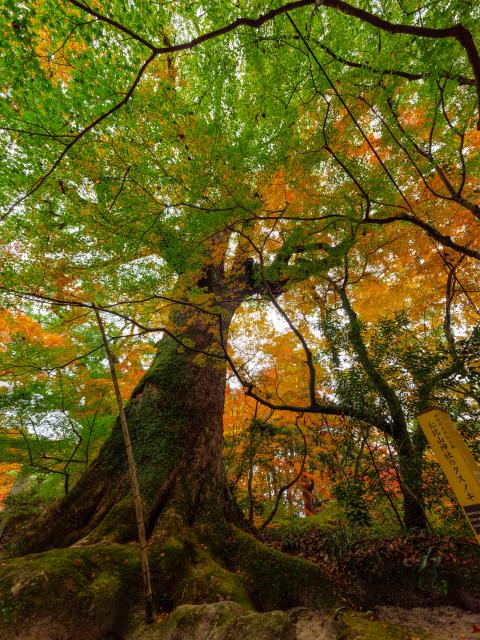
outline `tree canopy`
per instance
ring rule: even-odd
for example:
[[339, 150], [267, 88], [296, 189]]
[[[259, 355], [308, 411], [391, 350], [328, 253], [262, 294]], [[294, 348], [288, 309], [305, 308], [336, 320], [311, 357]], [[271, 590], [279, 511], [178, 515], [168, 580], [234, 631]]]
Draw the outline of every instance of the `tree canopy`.
[[[394, 368], [403, 366], [402, 393], [418, 379], [431, 390], [437, 377], [462, 375], [456, 366], [478, 320], [478, 130], [480, 61], [475, 41], [479, 10], [468, 3], [430, 4], [383, 2], [380, 14], [372, 3], [296, 2], [267, 6], [256, 2], [176, 5], [110, 3], [90, 6], [73, 0], [65, 3], [6, 4], [3, 27], [1, 134], [5, 149], [2, 161], [2, 290], [5, 302], [6, 378], [47, 371], [47, 378], [70, 360], [70, 373], [78, 366], [98, 379], [99, 352], [84, 355], [99, 343], [87, 306], [108, 307], [113, 332], [133, 334], [122, 338], [134, 351], [121, 362], [125, 371], [145, 364], [150, 347], [136, 343], [139, 334], [169, 329], [165, 309], [179, 301], [209, 307], [208, 293], [197, 284], [208, 254], [227, 243], [227, 268], [232, 272], [252, 260], [251, 275], [259, 285], [255, 305], [272, 305], [294, 333], [311, 379], [293, 405], [310, 407], [331, 396], [331, 378], [342, 349], [339, 343], [319, 361], [317, 344], [322, 325], [324, 342], [346, 318], [367, 326], [394, 319], [414, 335], [422, 326], [425, 338], [420, 346], [406, 336], [405, 351], [434, 350], [432, 363], [405, 363], [406, 354], [399, 353]], [[240, 373], [243, 362], [233, 357], [241, 384], [252, 393], [252, 378]], [[357, 357], [364, 368], [367, 364], [357, 341]], [[412, 366], [424, 367], [406, 382]], [[370, 384], [378, 384], [370, 364]], [[212, 355], [223, 357], [226, 344]]]
[[[215, 7], [192, 3], [185, 9], [144, 4], [127, 8], [123, 3], [93, 8], [78, 2], [7, 5], [4, 20], [2, 135], [5, 150], [2, 165], [4, 255], [2, 265], [3, 290], [34, 291], [104, 303], [172, 291], [178, 277], [200, 267], [204, 241], [224, 228], [252, 245], [244, 250], [255, 257], [261, 247], [267, 264], [278, 254], [278, 269], [290, 270], [289, 279], [302, 283], [335, 263], [349, 249], [354, 270], [371, 270], [359, 285], [376, 288], [375, 297], [388, 290], [389, 304], [377, 297], [379, 315], [400, 309], [407, 295], [405, 287], [431, 282], [415, 302], [416, 315], [435, 304], [433, 288], [461, 258], [462, 276], [468, 280], [478, 258], [478, 129], [478, 57], [474, 37], [478, 16], [469, 3], [421, 7], [383, 2], [381, 16], [374, 14], [368, 2], [356, 7], [341, 3], [301, 1], [266, 10], [255, 3], [215, 3]], [[322, 258], [331, 244], [338, 248], [329, 262]]]

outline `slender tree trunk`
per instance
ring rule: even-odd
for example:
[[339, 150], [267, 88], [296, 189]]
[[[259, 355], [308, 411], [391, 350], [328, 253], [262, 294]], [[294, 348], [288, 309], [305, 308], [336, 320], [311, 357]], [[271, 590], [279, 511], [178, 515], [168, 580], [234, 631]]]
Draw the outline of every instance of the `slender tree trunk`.
[[360, 321], [350, 302], [344, 286], [337, 288], [343, 307], [349, 319], [349, 337], [353, 348], [366, 374], [378, 393], [383, 399], [388, 407], [392, 420], [392, 435], [398, 455], [401, 480], [401, 488], [404, 499], [404, 523], [407, 528], [427, 528], [427, 522], [423, 503], [422, 490], [422, 453], [414, 448], [408, 429], [405, 416], [400, 399], [395, 391], [384, 377], [371, 358], [362, 336]]
[[415, 528], [419, 528], [423, 529], [427, 527], [427, 523], [423, 499], [422, 467], [423, 451], [415, 448], [410, 437], [409, 433], [402, 429], [398, 428], [394, 430], [393, 439], [397, 450], [399, 467], [401, 488], [403, 496], [404, 518], [404, 524], [407, 529]]

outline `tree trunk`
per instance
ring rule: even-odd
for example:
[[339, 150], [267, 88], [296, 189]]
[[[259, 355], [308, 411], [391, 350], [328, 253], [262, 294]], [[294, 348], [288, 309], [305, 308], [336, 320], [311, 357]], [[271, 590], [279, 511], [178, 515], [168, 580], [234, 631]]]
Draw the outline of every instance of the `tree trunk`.
[[[226, 382], [226, 362], [223, 349], [232, 317], [246, 295], [253, 291], [246, 284], [247, 275], [240, 260], [231, 274], [225, 274], [225, 257], [230, 233], [218, 234], [205, 244], [204, 262], [196, 273], [185, 278], [184, 295], [185, 304], [176, 304], [168, 322], [170, 335], [166, 332], [158, 344], [156, 355], [149, 369], [135, 389], [125, 408], [145, 515], [147, 538], [155, 531], [157, 520], [164, 511], [174, 512], [187, 526], [202, 520], [210, 522], [239, 516], [229, 497], [222, 456], [224, 398]], [[74, 543], [85, 545], [104, 540], [126, 542], [136, 539], [135, 516], [121, 425], [118, 419], [96, 459], [66, 498], [61, 502], [26, 534], [22, 550], [29, 552], [68, 546]], [[204, 307], [189, 301], [192, 291], [203, 291]], [[180, 288], [182, 275], [176, 285]]]
[[[210, 293], [207, 312], [193, 305], [179, 306], [171, 316], [168, 333], [160, 340], [154, 360], [125, 407], [145, 515], [155, 604], [158, 609], [169, 610], [181, 604], [232, 600], [244, 606], [266, 609], [305, 606], [339, 606], [329, 578], [319, 568], [299, 559], [286, 557], [230, 524], [242, 518], [229, 495], [223, 464], [223, 423], [226, 365], [221, 342], [226, 339], [231, 318], [244, 297], [255, 290], [238, 269], [232, 278], [234, 285], [224, 276], [223, 256], [211, 262], [194, 284]], [[47, 552], [13, 561], [0, 580], [0, 596], [13, 610], [29, 600], [26, 616], [16, 622], [15, 632], [21, 640], [33, 637], [33, 631], [42, 620], [53, 638], [63, 605], [56, 592], [60, 588], [75, 605], [63, 622], [64, 638], [121, 637], [139, 601], [140, 574], [136, 547], [129, 544], [137, 541], [136, 521], [121, 425], [117, 422], [95, 461], [71, 491], [55, 508], [28, 528], [15, 553]], [[408, 471], [402, 470], [407, 485], [411, 482]], [[401, 464], [405, 467], [403, 450], [399, 450]]]
[[[167, 334], [161, 339], [153, 363], [135, 390], [126, 406], [126, 412], [145, 510], [148, 536], [152, 534], [157, 518], [166, 507], [176, 512], [186, 524], [229, 517], [234, 513], [229, 499], [222, 457], [224, 396], [226, 381], [226, 360], [206, 356], [198, 351], [214, 352], [220, 356], [218, 319], [198, 310], [175, 312], [173, 333], [189, 350]], [[26, 541], [28, 551], [67, 546], [80, 540], [85, 544], [107, 539], [122, 542], [134, 540], [136, 535], [126, 457], [119, 420], [97, 458], [67, 497], [56, 507], [54, 518], [51, 513], [43, 525], [35, 527], [34, 536]], [[226, 335], [233, 312], [231, 308], [223, 319], [223, 330]]]
[[418, 450], [413, 444], [409, 434], [406, 430], [398, 428], [398, 424], [393, 433], [393, 438], [398, 455], [401, 489], [403, 496], [404, 524], [407, 529], [418, 528], [423, 529], [427, 528], [427, 524], [423, 498], [422, 468], [423, 450]]

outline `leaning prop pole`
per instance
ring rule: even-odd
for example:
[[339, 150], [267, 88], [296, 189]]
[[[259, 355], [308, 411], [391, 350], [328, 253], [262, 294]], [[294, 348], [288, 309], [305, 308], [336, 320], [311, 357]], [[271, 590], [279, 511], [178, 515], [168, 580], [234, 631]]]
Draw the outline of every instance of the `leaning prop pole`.
[[148, 624], [153, 623], [153, 597], [149, 564], [148, 549], [145, 528], [145, 522], [136, 466], [134, 458], [130, 434], [117, 376], [114, 357], [110, 349], [104, 326], [99, 310], [93, 306], [103, 342], [109, 365], [113, 385], [117, 402], [120, 422], [124, 439], [130, 478], [133, 491], [133, 497], [135, 509], [137, 529], [140, 547], [140, 552], [145, 599], [145, 617]]

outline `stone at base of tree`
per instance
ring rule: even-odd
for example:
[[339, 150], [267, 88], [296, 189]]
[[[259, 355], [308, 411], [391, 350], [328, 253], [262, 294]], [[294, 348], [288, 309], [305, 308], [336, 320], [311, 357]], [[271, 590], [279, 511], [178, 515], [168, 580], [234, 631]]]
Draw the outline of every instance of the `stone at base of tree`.
[[182, 605], [176, 608], [151, 638], [151, 640], [273, 640], [295, 640], [294, 626], [287, 614], [281, 611], [273, 611], [265, 613], [259, 613], [246, 609], [235, 603], [227, 601], [221, 601], [216, 603], [193, 605]]
[[295, 640], [365, 640], [363, 636], [359, 636], [350, 634], [348, 625], [343, 620], [341, 616], [333, 613], [328, 614], [323, 612], [311, 610], [305, 607], [295, 607], [287, 612], [290, 618], [295, 624]]

